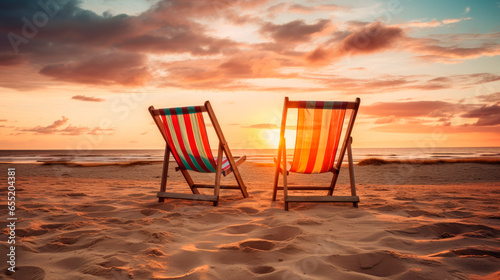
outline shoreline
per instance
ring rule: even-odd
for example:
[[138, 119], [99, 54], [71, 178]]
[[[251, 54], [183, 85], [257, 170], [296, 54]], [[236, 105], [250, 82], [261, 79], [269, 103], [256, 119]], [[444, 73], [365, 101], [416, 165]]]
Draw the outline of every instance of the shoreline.
[[[478, 164], [500, 164], [500, 158], [494, 157], [481, 157], [461, 158], [439, 159], [407, 159], [395, 160], [372, 157], [370, 158], [366, 158], [354, 163], [354, 165], [361, 166], [374, 165], [397, 164], [422, 165], [439, 164], [477, 163]], [[90, 167], [113, 166], [130, 166], [139, 165], [162, 164], [164, 160], [133, 160], [108, 162], [98, 161], [79, 161], [57, 160], [42, 160], [44, 161], [30, 162], [17, 162], [13, 161], [9, 162], [0, 162], [0, 164], [26, 164], [51, 165], [58, 165], [72, 167]], [[251, 156], [247, 158], [247, 162], [264, 166], [274, 166], [274, 162], [266, 161], [260, 160], [262, 161], [254, 160]], [[168, 161], [175, 164], [175, 160], [171, 159]], [[345, 161], [342, 166], [346, 165]]]

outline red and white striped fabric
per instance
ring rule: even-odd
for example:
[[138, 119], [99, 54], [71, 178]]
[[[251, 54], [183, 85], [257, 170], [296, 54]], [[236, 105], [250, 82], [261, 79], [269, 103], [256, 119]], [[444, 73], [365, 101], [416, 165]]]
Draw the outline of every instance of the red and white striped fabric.
[[[213, 158], [209, 143], [202, 111], [203, 106], [192, 106], [190, 107], [167, 108], [160, 110], [161, 118], [166, 131], [168, 144], [171, 148], [174, 157], [181, 168], [201, 172], [216, 172], [216, 164], [217, 158]], [[222, 163], [222, 171], [226, 171], [230, 168], [230, 164], [227, 158], [223, 158]]]

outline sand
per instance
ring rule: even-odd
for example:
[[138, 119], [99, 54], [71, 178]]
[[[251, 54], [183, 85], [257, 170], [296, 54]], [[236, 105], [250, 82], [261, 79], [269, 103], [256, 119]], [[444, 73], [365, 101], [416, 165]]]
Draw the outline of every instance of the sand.
[[[159, 204], [156, 199], [161, 171], [161, 164], [126, 166], [74, 167], [27, 164], [0, 164], [0, 171], [5, 174], [8, 167], [16, 167], [16, 214], [19, 219], [16, 225], [16, 272], [10, 276], [6, 274], [7, 243], [6, 175], [0, 175], [2, 210], [1, 214], [2, 242], [0, 246], [1, 279], [297, 279], [500, 279], [500, 165], [469, 163], [425, 165], [411, 164], [389, 164], [381, 166], [355, 166], [358, 195], [361, 200], [358, 209], [349, 204], [290, 204], [290, 212], [283, 211], [282, 193], [278, 193], [278, 201], [271, 202], [271, 189], [274, 170], [272, 166], [246, 162], [240, 168], [251, 198], [244, 199], [238, 190], [222, 190], [219, 206], [213, 208], [212, 203], [174, 200]], [[331, 175], [293, 175], [289, 176], [290, 184], [311, 183], [317, 185], [328, 183]], [[168, 190], [188, 191], [181, 175], [172, 170]], [[341, 175], [337, 189], [339, 194], [347, 194], [349, 189], [346, 169]], [[196, 176], [195, 180], [213, 181], [213, 175]], [[235, 182], [231, 174], [223, 182]]]

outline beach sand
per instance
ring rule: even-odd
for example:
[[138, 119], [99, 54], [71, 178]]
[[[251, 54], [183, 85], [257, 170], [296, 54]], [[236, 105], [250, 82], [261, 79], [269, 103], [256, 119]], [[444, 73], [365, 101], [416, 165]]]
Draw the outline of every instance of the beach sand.
[[[213, 207], [211, 203], [175, 200], [158, 203], [156, 196], [160, 183], [161, 164], [122, 166], [76, 167], [24, 164], [1, 164], [1, 219], [2, 237], [0, 261], [1, 279], [269, 279], [500, 279], [500, 165], [468, 163], [420, 165], [416, 164], [390, 164], [378, 166], [355, 166], [357, 191], [361, 201], [358, 208], [343, 203], [292, 203], [288, 212], [283, 209], [282, 192], [278, 193], [278, 202], [271, 201], [274, 166], [247, 162], [239, 167], [251, 197], [244, 199], [238, 190], [222, 190], [219, 206]], [[8, 246], [5, 240], [7, 233], [7, 167], [16, 167], [16, 273], [6, 275]], [[309, 183], [316, 185], [328, 184], [332, 174], [312, 175], [290, 174], [289, 185]], [[167, 190], [189, 191], [180, 173], [171, 170]], [[350, 192], [346, 167], [341, 173], [336, 192], [340, 195]], [[213, 182], [214, 175], [194, 174], [195, 181]], [[232, 174], [223, 179], [223, 183], [234, 183]]]

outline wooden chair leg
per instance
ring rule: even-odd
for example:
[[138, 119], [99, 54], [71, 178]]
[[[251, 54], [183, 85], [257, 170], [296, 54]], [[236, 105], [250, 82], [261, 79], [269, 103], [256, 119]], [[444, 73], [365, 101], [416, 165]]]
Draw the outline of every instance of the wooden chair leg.
[[328, 193], [329, 196], [332, 196], [334, 191], [337, 180], [339, 175], [339, 171], [335, 171], [332, 179], [330, 187]]
[[278, 184], [279, 172], [279, 168], [276, 172], [276, 177], [273, 188], [273, 192], [272, 201], [276, 201], [277, 192]]
[[220, 142], [218, 149], [218, 154], [216, 170], [215, 182], [214, 189], [214, 195], [218, 198], [216, 199], [218, 200], [213, 202], [213, 206], [217, 206], [218, 204], [218, 202], [220, 187], [221, 178], [222, 168], [223, 148], [221, 143]]
[[[354, 173], [353, 162], [352, 151], [352, 146], [351, 148], [352, 141], [352, 137], [349, 138], [347, 145], [348, 162], [349, 166], [349, 174], [350, 178], [351, 194], [353, 196], [357, 196], [356, 191]], [[358, 202], [354, 202], [353, 205], [353, 206], [357, 208], [358, 206]]]
[[275, 176], [274, 179], [273, 192], [272, 201], [276, 201], [276, 197], [278, 188], [279, 178], [280, 169], [282, 153], [282, 141], [281, 139], [279, 145], [278, 150], [278, 154], [276, 162]]
[[[223, 143], [221, 142], [219, 147], [220, 153], [224, 152], [232, 168], [234, 176], [241, 191], [244, 198], [250, 197], [249, 196], [247, 190], [240, 173], [236, 163], [231, 153], [227, 144], [227, 142]], [[222, 154], [218, 157], [222, 158]], [[222, 134], [222, 132], [219, 133]]]
[[[170, 151], [171, 153], [169, 145], [167, 143], [165, 150], [163, 166], [161, 182], [160, 187], [160, 192], [164, 192], [166, 191], [166, 187], [168, 174], [169, 163]], [[163, 203], [165, 199], [163, 197], [159, 197], [159, 203]]]
[[286, 144], [284, 141], [282, 147], [283, 166], [282, 168], [283, 174], [284, 193], [285, 211], [288, 211], [289, 209], [288, 202], [288, 197], [287, 178], [287, 173], [288, 173], [286, 161]]
[[189, 174], [189, 172], [188, 171], [184, 169], [180, 169], [181, 172], [189, 186], [193, 194], [199, 194], [199, 192], [197, 188], [195, 186], [194, 182]]

